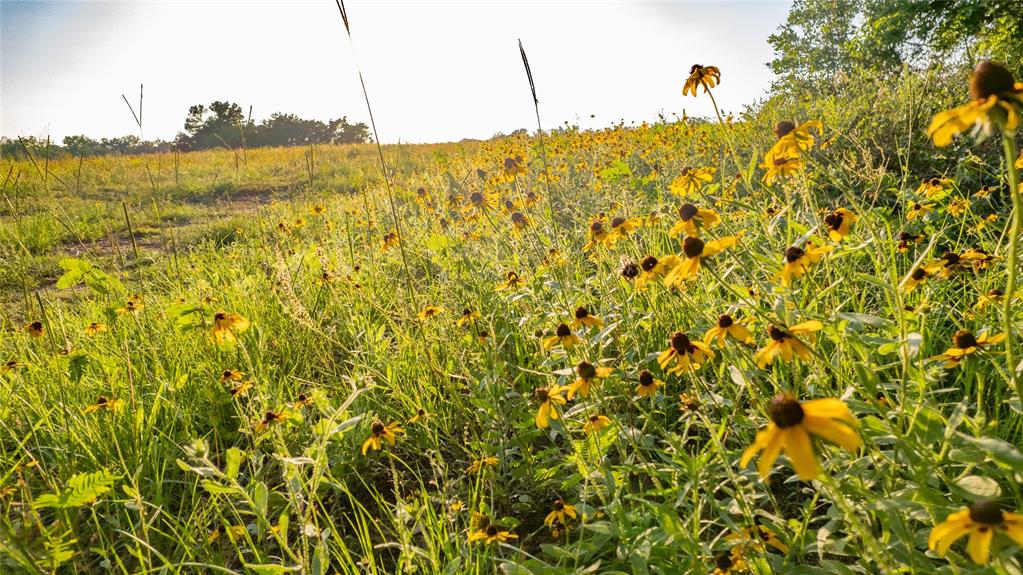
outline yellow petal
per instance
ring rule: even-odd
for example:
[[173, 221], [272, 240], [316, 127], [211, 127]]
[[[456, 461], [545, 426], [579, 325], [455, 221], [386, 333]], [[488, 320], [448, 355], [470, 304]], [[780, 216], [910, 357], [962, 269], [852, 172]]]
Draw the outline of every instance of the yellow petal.
[[783, 430], [785, 437], [785, 451], [792, 463], [800, 479], [807, 481], [815, 479], [819, 472], [819, 467], [814, 454], [812, 444], [809, 436], [803, 427], [797, 425]]
[[979, 565], [986, 565], [989, 560], [991, 543], [994, 533], [993, 529], [989, 527], [976, 528], [971, 531], [967, 546], [967, 550], [972, 560]]
[[804, 415], [803, 425], [809, 433], [818, 436], [851, 452], [857, 451], [862, 443], [860, 436], [852, 429], [848, 426], [831, 419], [820, 418], [809, 415]]

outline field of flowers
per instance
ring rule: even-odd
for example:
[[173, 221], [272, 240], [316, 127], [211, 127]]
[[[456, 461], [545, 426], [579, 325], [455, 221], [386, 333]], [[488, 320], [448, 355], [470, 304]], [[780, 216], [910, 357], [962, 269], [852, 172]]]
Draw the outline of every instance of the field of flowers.
[[[1023, 427], [1018, 258], [1021, 210], [1015, 131], [1023, 108], [1023, 87], [998, 65], [982, 63], [959, 91], [962, 105], [891, 129], [909, 134], [914, 148], [879, 155], [840, 105], [806, 118], [806, 107], [585, 131], [572, 129], [446, 145], [316, 147], [90, 159], [4, 160], [0, 234], [0, 571], [7, 573], [705, 573], [724, 574], [1023, 573]], [[696, 65], [683, 89], [685, 98], [712, 98], [726, 70]], [[951, 158], [954, 168], [923, 175], [908, 157]]]

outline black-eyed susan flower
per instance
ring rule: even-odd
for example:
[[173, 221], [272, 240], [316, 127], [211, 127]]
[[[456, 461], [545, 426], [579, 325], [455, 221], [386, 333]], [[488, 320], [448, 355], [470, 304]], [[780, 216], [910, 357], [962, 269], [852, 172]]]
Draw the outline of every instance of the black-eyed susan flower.
[[29, 323], [28, 323], [23, 326], [23, 331], [27, 333], [30, 337], [35, 338], [41, 338], [45, 333], [45, 327], [41, 321], [34, 321]]
[[485, 468], [497, 465], [499, 461], [497, 457], [493, 456], [485, 456], [473, 461], [468, 467], [466, 471], [471, 474], [479, 473]]
[[701, 209], [690, 203], [685, 203], [679, 208], [678, 212], [680, 219], [668, 232], [670, 237], [675, 237], [684, 233], [690, 236], [698, 236], [700, 228], [709, 228], [717, 225], [721, 222], [721, 218], [716, 211], [708, 209]]
[[949, 369], [957, 367], [963, 359], [970, 355], [978, 352], [989, 346], [1001, 343], [1005, 338], [1005, 334], [988, 335], [988, 332], [983, 332], [976, 336], [968, 330], [957, 330], [952, 338], [953, 345], [942, 354], [930, 357], [930, 359], [944, 361], [944, 368]]
[[413, 416], [407, 421], [406, 425], [412, 425], [423, 421], [429, 417], [429, 413], [423, 408], [418, 408]]
[[974, 307], [979, 311], [985, 309], [989, 306], [1003, 301], [1004, 291], [1000, 289], [995, 288], [979, 296], [977, 301]]
[[659, 387], [665, 383], [655, 377], [649, 370], [642, 370], [638, 377], [638, 383], [635, 389], [635, 393], [640, 397], [653, 397], [656, 393]]
[[96, 322], [92, 322], [84, 328], [84, 333], [91, 336], [107, 332], [108, 330], [106, 324]]
[[719, 347], [723, 347], [727, 338], [730, 337], [744, 344], [749, 344], [753, 342], [753, 336], [750, 330], [740, 322], [736, 322], [729, 314], [722, 314], [719, 317], [716, 325], [707, 331], [704, 338], [704, 343], [709, 345], [715, 341]]
[[684, 332], [675, 332], [669, 339], [669, 347], [658, 356], [658, 363], [661, 368], [669, 373], [678, 373], [698, 369], [706, 360], [714, 358], [714, 352], [704, 342], [697, 340], [691, 340]]
[[501, 176], [506, 181], [513, 181], [517, 176], [525, 173], [525, 164], [521, 155], [507, 157], [504, 159], [501, 170]]
[[951, 545], [968, 534], [967, 552], [974, 563], [985, 566], [989, 561], [991, 547], [995, 533], [1001, 533], [1007, 536], [1018, 545], [1023, 547], [1023, 515], [1003, 511], [1000, 505], [994, 501], [980, 501], [949, 515], [944, 521], [933, 528], [928, 539], [928, 548], [934, 551], [940, 556], [944, 557]]
[[1023, 113], [1023, 83], [1015, 82], [1010, 71], [1003, 65], [988, 61], [983, 61], [976, 66], [970, 78], [970, 103], [938, 114], [933, 119], [927, 131], [937, 147], [947, 146], [955, 136], [972, 129], [976, 133], [987, 136], [992, 130], [992, 126], [1009, 133], [1014, 132], [1018, 126], [1020, 114]]
[[539, 406], [535, 418], [535, 422], [539, 428], [545, 428], [549, 426], [549, 421], [559, 419], [558, 406], [566, 404], [566, 400], [563, 395], [568, 387], [555, 385], [553, 388], [536, 388], [535, 393]]
[[703, 185], [712, 181], [716, 172], [716, 168], [710, 167], [684, 167], [679, 176], [673, 180], [669, 187], [670, 192], [678, 196], [684, 198], [696, 193], [701, 189]]
[[611, 375], [613, 368], [604, 366], [595, 366], [586, 361], [582, 361], [576, 367], [577, 378], [568, 388], [567, 397], [570, 401], [577, 392], [583, 397], [588, 397], [592, 386], [598, 383], [600, 379], [605, 379]]
[[639, 265], [624, 256], [623, 256], [619, 267], [618, 272], [625, 280], [632, 280], [640, 276], [642, 270]]
[[507, 530], [502, 529], [495, 524], [490, 524], [469, 533], [468, 540], [470, 543], [480, 541], [489, 544], [497, 542], [504, 543], [511, 539], [518, 539], [517, 535]]
[[240, 381], [244, 377], [245, 373], [241, 371], [232, 369], [226, 369], [222, 371], [220, 378], [221, 383], [227, 383], [235, 381]]
[[560, 344], [564, 349], [569, 349], [581, 342], [580, 338], [574, 334], [568, 325], [562, 323], [557, 326], [554, 335], [544, 338], [542, 342], [544, 349], [552, 349]]
[[947, 178], [930, 177], [922, 180], [916, 191], [916, 195], [932, 200], [941, 198], [947, 195], [955, 185], [951, 179]]
[[371, 426], [371, 432], [369, 436], [362, 445], [361, 450], [362, 455], [366, 455], [369, 450], [380, 450], [383, 442], [393, 445], [395, 444], [397, 434], [404, 433], [404, 430], [395, 420], [385, 425], [381, 420], [375, 420]]
[[213, 327], [211, 333], [211, 337], [215, 343], [221, 344], [226, 343], [234, 343], [237, 339], [237, 334], [245, 332], [251, 325], [250, 321], [240, 314], [220, 311], [214, 315]]
[[382, 239], [381, 247], [381, 251], [385, 252], [397, 246], [400, 242], [400, 238], [398, 234], [394, 231], [390, 231], [385, 234]]
[[738, 239], [734, 236], [726, 236], [716, 240], [706, 241], [694, 236], [687, 236], [683, 242], [683, 252], [686, 258], [680, 265], [676, 266], [665, 276], [664, 285], [669, 287], [696, 276], [700, 269], [702, 261], [736, 245]]
[[930, 214], [934, 212], [934, 205], [925, 203], [914, 202], [906, 213], [907, 220], [924, 219]]
[[286, 409], [281, 411], [269, 411], [265, 412], [264, 416], [255, 426], [255, 431], [257, 434], [265, 431], [272, 426], [282, 423], [294, 417], [294, 415], [290, 410]]
[[774, 130], [777, 139], [767, 155], [772, 157], [795, 156], [807, 151], [814, 147], [816, 140], [813, 134], [814, 130], [820, 134], [823, 130], [823, 124], [818, 120], [810, 120], [797, 125], [793, 122], [785, 120], [777, 123]]
[[310, 393], [300, 392], [297, 396], [292, 404], [292, 409], [299, 410], [312, 405], [316, 402], [318, 393], [314, 392]]
[[512, 223], [513, 232], [517, 235], [519, 235], [531, 224], [527, 216], [521, 212], [517, 211], [513, 211], [509, 216]]
[[[729, 543], [759, 552], [765, 552], [769, 546], [786, 556], [789, 552], [789, 547], [783, 542], [778, 537], [770, 528], [757, 522], [752, 528], [745, 528], [738, 532], [730, 534], [725, 540]], [[755, 519], [759, 520], [759, 516]]]
[[320, 204], [315, 204], [310, 207], [310, 214], [316, 216], [320, 216], [326, 212], [326, 207]]
[[576, 329], [583, 327], [591, 328], [594, 327], [598, 328], [603, 327], [604, 324], [602, 320], [598, 317], [591, 315], [586, 307], [582, 306], [576, 308], [575, 312], [575, 316], [570, 325], [571, 328]]
[[944, 260], [939, 260], [914, 268], [903, 281], [900, 288], [903, 292], [908, 293], [912, 292], [915, 288], [923, 284], [936, 275], [938, 271], [944, 269]]
[[731, 575], [744, 572], [748, 570], [748, 564], [746, 560], [741, 547], [737, 546], [729, 550], [718, 552], [714, 557], [714, 569], [711, 575]]
[[820, 261], [824, 254], [830, 252], [833, 248], [830, 246], [817, 247], [812, 241], [808, 241], [805, 247], [791, 246], [784, 251], [784, 263], [781, 271], [778, 276], [783, 286], [788, 287], [792, 285], [793, 280], [802, 277], [809, 269], [811, 265]]
[[845, 208], [838, 208], [825, 217], [824, 221], [831, 239], [837, 242], [850, 234], [852, 225], [860, 218], [857, 215]]
[[760, 476], [765, 479], [782, 450], [788, 456], [800, 479], [807, 481], [815, 479], [819, 473], [819, 466], [812, 445], [812, 436], [834, 443], [851, 452], [858, 450], [862, 442], [856, 430], [857, 422], [845, 403], [838, 399], [830, 398], [800, 402], [790, 395], [781, 394], [772, 399], [767, 408], [770, 421], [766, 429], [758, 432], [752, 445], [744, 451], [739, 463], [740, 468], [744, 468], [756, 454], [761, 453], [758, 469]]
[[910, 246], [918, 244], [924, 240], [925, 238], [924, 234], [915, 234], [903, 231], [898, 235], [899, 241], [896, 247], [897, 247], [898, 251], [904, 253], [909, 250]]
[[768, 332], [770, 340], [766, 346], [761, 349], [753, 356], [759, 368], [764, 368], [779, 357], [786, 362], [790, 362], [797, 358], [806, 361], [810, 359], [812, 352], [808, 345], [799, 339], [800, 337], [812, 343], [814, 339], [814, 333], [822, 329], [824, 325], [819, 321], [811, 320], [788, 327], [777, 325], [769, 325]]
[[612, 423], [611, 419], [605, 415], [594, 413], [589, 416], [583, 427], [584, 432], [588, 434], [594, 434], [598, 433]]
[[589, 224], [587, 232], [588, 236], [588, 242], [584, 245], [583, 250], [588, 252], [600, 245], [604, 245], [610, 232], [606, 229], [603, 219], [598, 216], [592, 219]]
[[763, 180], [766, 184], [770, 185], [779, 178], [787, 178], [802, 171], [805, 165], [801, 156], [785, 156], [769, 157], [765, 156], [764, 161], [758, 166], [765, 170]]
[[446, 312], [446, 308], [438, 305], [428, 304], [418, 313], [418, 318], [422, 320], [427, 320], [443, 313]]
[[465, 327], [474, 324], [476, 320], [480, 318], [480, 313], [469, 308], [463, 308], [461, 315], [456, 321], [456, 325], [459, 327]]
[[117, 411], [121, 409], [125, 402], [119, 399], [110, 398], [100, 395], [95, 403], [87, 407], [83, 411], [83, 413], [88, 414], [103, 411]]
[[945, 207], [948, 214], [954, 217], [962, 217], [971, 211], [971, 205], [968, 199], [962, 198], [958, 198], [953, 200]]
[[0, 374], [5, 374], [12, 373], [17, 370], [23, 368], [26, 364], [16, 359], [11, 359], [1, 364], [0, 365]]
[[249, 380], [239, 381], [233, 384], [229, 390], [231, 397], [235, 399], [238, 399], [247, 395], [254, 385], [254, 381], [250, 379]]
[[697, 88], [702, 86], [706, 94], [710, 89], [720, 83], [721, 72], [717, 66], [704, 66], [697, 64], [691, 66], [690, 73], [683, 86], [683, 95], [691, 94], [693, 97], [697, 96]]
[[576, 506], [566, 503], [560, 499], [555, 499], [552, 505], [552, 510], [546, 515], [544, 523], [550, 528], [556, 521], [563, 525], [567, 525], [569, 519], [577, 519], [578, 516]]
[[[646, 284], [659, 278], [665, 277], [669, 273], [681, 264], [681, 259], [674, 255], [670, 255], [659, 258], [650, 255], [646, 255], [639, 263], [639, 273], [635, 281], [636, 289], [641, 290], [645, 289]], [[626, 270], [623, 267], [623, 276]]]
[[499, 291], [508, 290], [514, 290], [523, 285], [524, 281], [515, 271], [508, 271], [505, 277], [505, 281], [497, 285], [496, 289]]
[[611, 221], [611, 230], [604, 239], [604, 244], [609, 247], [614, 245], [620, 240], [630, 237], [643, 223], [643, 219], [638, 217], [630, 218], [626, 218], [619, 216], [615, 216]]

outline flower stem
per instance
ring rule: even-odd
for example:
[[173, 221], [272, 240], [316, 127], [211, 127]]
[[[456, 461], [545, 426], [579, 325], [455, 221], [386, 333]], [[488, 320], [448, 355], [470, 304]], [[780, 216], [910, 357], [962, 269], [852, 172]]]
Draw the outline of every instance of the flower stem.
[[1016, 339], [1012, 319], [1012, 303], [1015, 293], [1018, 268], [1018, 246], [1021, 229], [1023, 225], [1023, 199], [1019, 185], [1019, 178], [1015, 163], [1017, 155], [1017, 149], [1014, 136], [1008, 133], [1003, 133], [1003, 144], [1007, 165], [1009, 191], [1012, 202], [1012, 219], [1010, 227], [1007, 263], [1007, 282], [1005, 292], [1003, 296], [1003, 313], [1004, 329], [1006, 336], [1006, 359], [1009, 376], [1009, 383], [1015, 388], [1019, 401], [1023, 402], [1023, 382], [1017, 376], [1017, 368], [1015, 354]]

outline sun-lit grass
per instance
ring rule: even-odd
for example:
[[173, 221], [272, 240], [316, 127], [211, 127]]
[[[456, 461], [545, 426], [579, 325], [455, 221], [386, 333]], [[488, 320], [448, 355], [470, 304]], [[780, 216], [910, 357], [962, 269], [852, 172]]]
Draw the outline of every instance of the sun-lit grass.
[[[374, 147], [346, 146], [87, 159], [52, 159], [53, 178], [41, 178], [29, 162], [5, 162], [20, 178], [5, 188], [0, 215], [0, 293], [4, 306], [0, 364], [0, 570], [18, 572], [487, 573], [725, 573], [1019, 573], [1018, 546], [999, 534], [989, 567], [974, 567], [962, 542], [941, 558], [927, 548], [931, 529], [963, 506], [995, 499], [1006, 512], [1023, 509], [1020, 401], [1008, 382], [1003, 343], [984, 346], [950, 368], [937, 356], [965, 342], [959, 332], [1002, 334], [1009, 206], [1003, 157], [972, 155], [931, 190], [909, 158], [938, 155], [915, 118], [884, 111], [912, 144], [878, 157], [875, 136], [858, 121], [851, 95], [846, 107], [823, 101], [809, 118], [802, 106], [736, 119], [547, 133], [545, 166], [533, 139], [523, 135], [478, 143], [383, 148], [395, 185], [400, 236], [390, 213]], [[739, 460], [780, 407], [779, 393], [805, 402], [835, 397], [848, 406], [856, 424], [822, 416], [848, 449], [819, 440], [809, 458], [788, 452], [759, 474], [762, 452], [743, 468]], [[761, 163], [776, 140], [769, 127], [795, 114], [824, 124], [796, 154], [802, 168], [766, 184]], [[690, 371], [664, 351], [703, 341], [725, 314], [746, 328], [687, 355], [700, 366]], [[695, 270], [673, 273], [699, 255], [692, 233], [706, 243], [734, 236]], [[800, 273], [786, 266], [812, 243], [822, 253]], [[678, 223], [684, 202], [703, 210], [694, 230]], [[913, 85], [895, 86], [872, 106], [883, 111]], [[785, 361], [785, 329], [806, 347]], [[783, 353], [771, 363], [761, 351], [773, 344]], [[662, 262], [663, 275], [651, 274], [650, 255]], [[933, 208], [908, 218], [916, 202]], [[808, 418], [825, 408], [803, 403]]]

